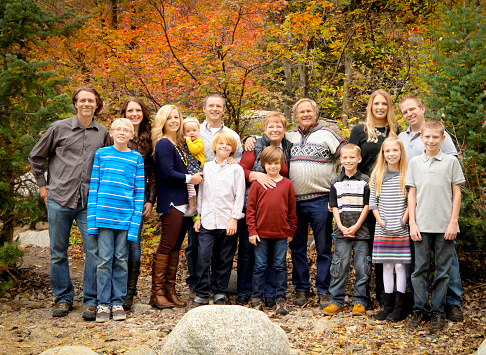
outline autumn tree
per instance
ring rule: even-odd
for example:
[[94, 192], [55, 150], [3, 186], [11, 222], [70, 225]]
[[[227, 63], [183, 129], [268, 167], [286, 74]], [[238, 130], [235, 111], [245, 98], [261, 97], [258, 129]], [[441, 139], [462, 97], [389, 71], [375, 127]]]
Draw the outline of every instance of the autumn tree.
[[1, 217], [0, 245], [12, 241], [14, 228], [18, 220], [19, 214], [27, 209], [28, 203], [21, 195], [22, 183], [19, 177], [29, 171], [27, 157], [39, 132], [70, 108], [68, 95], [61, 95], [59, 90], [67, 81], [54, 78], [55, 73], [45, 71], [46, 61], [32, 60], [29, 54], [34, 47], [40, 46], [42, 41], [51, 36], [68, 35], [81, 25], [68, 12], [56, 17], [42, 9], [32, 0], [5, 0], [0, 3], [0, 51], [1, 55], [0, 84], [0, 204]]

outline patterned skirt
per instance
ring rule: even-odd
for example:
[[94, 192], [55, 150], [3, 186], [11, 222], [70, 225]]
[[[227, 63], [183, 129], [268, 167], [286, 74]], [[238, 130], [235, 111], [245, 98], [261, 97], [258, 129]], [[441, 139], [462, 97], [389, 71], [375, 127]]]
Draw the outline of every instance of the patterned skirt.
[[408, 235], [404, 236], [394, 236], [390, 237], [382, 235], [375, 235], [373, 245], [372, 263], [398, 263], [409, 264], [412, 262], [411, 255], [410, 242], [410, 238]]

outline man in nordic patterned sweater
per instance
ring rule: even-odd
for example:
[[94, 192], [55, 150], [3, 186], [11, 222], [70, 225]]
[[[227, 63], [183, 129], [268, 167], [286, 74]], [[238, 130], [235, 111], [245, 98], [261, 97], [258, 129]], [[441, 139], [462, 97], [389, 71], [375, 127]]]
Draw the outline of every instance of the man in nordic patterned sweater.
[[297, 293], [294, 303], [302, 306], [307, 302], [311, 285], [309, 281], [309, 268], [307, 258], [308, 225], [311, 224], [314, 236], [317, 254], [317, 266], [316, 287], [319, 295], [320, 307], [324, 308], [329, 302], [330, 268], [332, 257], [331, 249], [332, 241], [332, 216], [328, 210], [329, 193], [332, 179], [336, 176], [336, 161], [339, 157], [341, 147], [345, 142], [338, 134], [316, 122], [318, 115], [318, 109], [316, 104], [312, 99], [305, 98], [298, 101], [293, 107], [293, 113], [299, 123], [299, 127], [286, 133], [285, 137], [292, 143], [289, 174], [295, 188], [298, 224], [294, 239], [290, 244], [293, 265], [292, 282]]

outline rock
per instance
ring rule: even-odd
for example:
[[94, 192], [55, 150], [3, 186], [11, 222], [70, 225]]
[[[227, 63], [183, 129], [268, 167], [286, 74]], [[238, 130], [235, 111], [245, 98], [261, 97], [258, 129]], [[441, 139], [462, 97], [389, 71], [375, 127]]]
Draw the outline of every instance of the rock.
[[290, 348], [287, 336], [281, 328], [271, 322], [265, 313], [244, 307], [231, 305], [225, 306], [217, 306], [210, 305], [192, 309], [182, 318], [173, 330], [167, 337], [160, 354], [187, 355], [196, 354], [227, 355], [225, 354], [278, 355], [290, 354]]
[[486, 340], [484, 340], [480, 346], [475, 354], [478, 355], [486, 355]]
[[137, 347], [139, 348], [129, 350], [123, 353], [125, 355], [157, 355], [157, 352], [147, 347], [143, 346], [141, 347]]
[[50, 243], [49, 234], [48, 230], [37, 231], [35, 230], [28, 230], [28, 231], [20, 233], [19, 236], [20, 243], [24, 245], [32, 245], [46, 248], [50, 247]]
[[312, 329], [313, 332], [320, 333], [325, 331], [325, 330], [334, 328], [336, 325], [334, 321], [333, 321], [328, 317], [321, 317], [323, 318], [319, 318], [315, 323], [313, 328]]
[[49, 343], [54, 342], [56, 341], [56, 337], [51, 333], [45, 330], [37, 328], [35, 328], [31, 330], [29, 337], [28, 337], [30, 341], [37, 342], [42, 342]]
[[46, 305], [45, 304], [41, 302], [31, 301], [25, 301], [21, 300], [20, 303], [24, 308], [33, 309], [37, 309], [42, 308]]
[[50, 227], [49, 226], [48, 222], [41, 222], [43, 221], [36, 223], [35, 228], [37, 230], [46, 230]]
[[58, 347], [46, 350], [39, 355], [98, 355], [97, 353], [90, 349], [86, 347], [80, 346], [64, 346], [62, 347]]
[[133, 313], [134, 314], [138, 314], [154, 311], [154, 308], [147, 304], [139, 303], [135, 303], [132, 307], [131, 309]]

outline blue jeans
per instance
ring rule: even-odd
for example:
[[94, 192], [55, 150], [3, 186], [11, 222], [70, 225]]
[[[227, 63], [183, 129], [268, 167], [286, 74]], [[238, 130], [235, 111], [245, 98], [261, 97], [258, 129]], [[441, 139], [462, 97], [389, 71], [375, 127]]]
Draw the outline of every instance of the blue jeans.
[[198, 250], [197, 269], [196, 273], [197, 279], [197, 283], [195, 289], [197, 297], [196, 302], [200, 299], [208, 299], [213, 287], [215, 301], [223, 296], [228, 296], [229, 293], [227, 289], [231, 273], [235, 251], [235, 246], [236, 234], [231, 236], [226, 235], [226, 229], [222, 229], [208, 230], [201, 226], [198, 238]]
[[99, 263], [97, 269], [97, 282], [98, 304], [111, 306], [116, 305], [122, 305], [127, 292], [128, 266], [127, 267], [128, 253], [127, 231], [114, 229], [100, 228], [98, 238]]
[[67, 253], [71, 229], [74, 219], [76, 221], [82, 237], [85, 254], [85, 259], [83, 283], [83, 302], [85, 306], [96, 306], [97, 295], [96, 276], [96, 269], [98, 261], [98, 251], [96, 236], [87, 234], [87, 208], [83, 207], [80, 199], [76, 208], [74, 209], [67, 207], [61, 205], [48, 196], [47, 203], [50, 243], [50, 252], [51, 256], [50, 261], [50, 280], [53, 293], [57, 296], [55, 300], [56, 303], [63, 302], [73, 304], [74, 288], [70, 278], [68, 257]]
[[462, 299], [463, 289], [460, 273], [459, 263], [457, 254], [454, 248], [454, 255], [449, 272], [449, 276], [450, 278], [447, 292], [446, 297], [446, 304], [452, 306], [461, 306], [463, 301]]
[[265, 273], [271, 260], [274, 267], [276, 294], [277, 299], [282, 298], [286, 299], [287, 283], [287, 265], [286, 261], [287, 239], [269, 239], [261, 238], [254, 250], [254, 255], [255, 261], [253, 279], [253, 292], [252, 296], [255, 298], [263, 299], [264, 295], [265, 279]]
[[[237, 271], [237, 288], [239, 296], [247, 297], [251, 297], [253, 292], [253, 278], [255, 261], [254, 246], [249, 241], [248, 229], [246, 223], [246, 219], [244, 218], [238, 221], [238, 248]], [[275, 297], [276, 291], [275, 270], [273, 264], [273, 251], [269, 250], [268, 264], [265, 272], [264, 293], [264, 297]]]
[[331, 276], [329, 272], [332, 258], [332, 254], [331, 250], [332, 244], [332, 218], [328, 210], [328, 196], [324, 196], [313, 200], [300, 201], [296, 202], [298, 223], [296, 232], [293, 241], [289, 244], [292, 254], [293, 269], [292, 276], [292, 282], [296, 291], [309, 291], [311, 286], [309, 279], [309, 269], [307, 255], [308, 225], [311, 225], [314, 235], [317, 255], [316, 262], [317, 268], [316, 283], [316, 287], [319, 294], [329, 293], [329, 288]]
[[435, 259], [435, 274], [431, 289], [431, 312], [445, 314], [445, 307], [446, 297], [449, 281], [449, 274], [454, 254], [454, 241], [450, 240], [444, 240], [444, 233], [421, 233], [422, 241], [414, 242], [415, 252], [415, 270], [412, 275], [412, 281], [414, 289], [414, 310], [418, 310], [428, 314], [429, 308], [428, 296], [429, 292], [429, 283], [430, 263], [432, 247], [435, 245], [434, 251]]
[[369, 255], [369, 249], [368, 240], [357, 240], [353, 238], [336, 238], [334, 241], [334, 255], [330, 271], [332, 278], [331, 284], [329, 289], [331, 296], [331, 303], [344, 308], [346, 280], [349, 273], [351, 258], [351, 252], [353, 252], [353, 264], [355, 271], [355, 283], [353, 288], [354, 292], [353, 300], [354, 304], [360, 304], [364, 306], [368, 304], [367, 290], [368, 280], [371, 273], [371, 258]]

